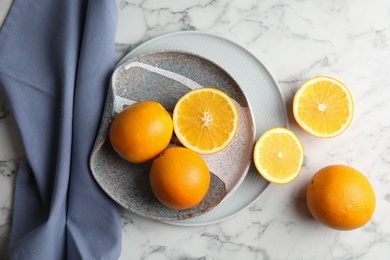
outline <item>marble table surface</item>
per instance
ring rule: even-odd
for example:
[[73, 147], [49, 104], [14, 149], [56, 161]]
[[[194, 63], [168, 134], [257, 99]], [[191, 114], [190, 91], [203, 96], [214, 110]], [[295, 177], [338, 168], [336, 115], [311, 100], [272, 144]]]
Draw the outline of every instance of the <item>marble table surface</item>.
[[[117, 61], [139, 44], [160, 35], [187, 30], [206, 32], [227, 38], [245, 47], [266, 65], [278, 83], [284, 97], [289, 118], [289, 127], [300, 137], [305, 149], [305, 164], [298, 178], [288, 185], [270, 185], [255, 202], [241, 212], [222, 222], [203, 226], [187, 227], [172, 225], [146, 219], [126, 211], [122, 213], [123, 249], [121, 259], [390, 259], [390, 72], [390, 0], [365, 1], [361, 0], [310, 0], [188, 0], [184, 1], [168, 0], [117, 0], [118, 12], [118, 24], [116, 40], [116, 57]], [[359, 170], [367, 176], [374, 188], [377, 198], [377, 206], [371, 221], [361, 228], [351, 231], [336, 231], [318, 224], [311, 216], [306, 206], [305, 197], [306, 187], [314, 172], [329, 164], [346, 164]], [[294, 93], [303, 81], [316, 75], [328, 75], [339, 79], [349, 87], [355, 102], [355, 112], [353, 121], [346, 133], [331, 139], [318, 139], [307, 134], [300, 129], [291, 117], [291, 104]], [[6, 104], [4, 96], [0, 92], [0, 258], [6, 257], [6, 249], [12, 224], [13, 185], [17, 174], [18, 164], [24, 154], [11, 113]], [[4, 20], [12, 0], [0, 0], [0, 23]]]

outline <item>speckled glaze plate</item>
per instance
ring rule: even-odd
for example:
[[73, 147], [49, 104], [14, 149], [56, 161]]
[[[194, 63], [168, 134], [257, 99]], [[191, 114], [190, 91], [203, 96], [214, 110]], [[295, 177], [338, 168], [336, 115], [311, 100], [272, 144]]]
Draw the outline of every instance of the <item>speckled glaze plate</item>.
[[[209, 211], [219, 204], [222, 200], [228, 198], [240, 185], [249, 169], [255, 135], [255, 125], [253, 115], [247, 99], [237, 82], [224, 70], [213, 62], [199, 55], [184, 51], [170, 50], [163, 50], [139, 55], [120, 64], [115, 70], [112, 76], [108, 93], [102, 122], [91, 157], [90, 164], [93, 176], [105, 192], [114, 200], [124, 208], [147, 218], [163, 221], [174, 221], [192, 218], [203, 214]], [[167, 208], [157, 201], [152, 192], [149, 183], [149, 171], [152, 161], [141, 164], [132, 164], [122, 159], [114, 150], [109, 142], [108, 133], [111, 122], [115, 115], [129, 105], [142, 100], [153, 100], [162, 104], [171, 113], [179, 98], [192, 89], [199, 88], [207, 86], [218, 88], [228, 94], [235, 102], [239, 115], [239, 124], [237, 133], [229, 146], [220, 152], [210, 155], [201, 155], [209, 167], [211, 178], [211, 184], [208, 192], [202, 202], [197, 206], [187, 210], [180, 211]], [[170, 145], [180, 145], [177, 140], [173, 139]]]
[[[256, 132], [256, 139], [269, 128], [279, 126], [288, 127], [287, 115], [284, 98], [276, 81], [263, 63], [258, 58], [245, 48], [238, 44], [222, 37], [207, 33], [191, 31], [186, 31], [163, 35], [148, 41], [135, 48], [122, 59], [119, 63], [120, 65], [130, 59], [145, 53], [168, 49], [172, 49], [192, 52], [207, 58], [217, 64], [230, 74], [239, 85], [246, 95], [251, 106], [255, 118]], [[185, 220], [167, 221], [170, 224], [184, 226], [198, 226], [207, 225], [219, 222], [229, 218], [237, 214], [251, 205], [261, 196], [268, 186], [270, 184], [258, 174], [252, 163], [242, 183], [232, 195], [225, 199], [213, 209], [202, 215]], [[261, 41], [257, 45], [261, 50]]]

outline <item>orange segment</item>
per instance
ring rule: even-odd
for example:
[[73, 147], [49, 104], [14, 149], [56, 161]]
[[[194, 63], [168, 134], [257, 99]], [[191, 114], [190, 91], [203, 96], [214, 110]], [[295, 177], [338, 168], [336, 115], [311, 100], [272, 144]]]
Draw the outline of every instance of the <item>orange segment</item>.
[[227, 94], [220, 90], [213, 88], [199, 88], [189, 92], [179, 99], [173, 111], [173, 125], [175, 134], [181, 143], [186, 147], [198, 153], [205, 154], [211, 154], [220, 151], [229, 145], [237, 131], [238, 125], [238, 112], [233, 100]]
[[319, 76], [308, 80], [301, 86], [294, 96], [293, 107], [293, 114], [298, 124], [307, 132], [317, 137], [326, 138], [337, 136], [345, 131], [352, 121], [354, 108], [352, 96], [346, 86], [341, 82], [332, 78], [324, 76]]
[[254, 163], [259, 173], [267, 180], [273, 183], [280, 184], [288, 183], [294, 180], [298, 175], [301, 169], [303, 162], [303, 147], [297, 136], [291, 131], [285, 128], [273, 128], [262, 134], [255, 144], [254, 153]]

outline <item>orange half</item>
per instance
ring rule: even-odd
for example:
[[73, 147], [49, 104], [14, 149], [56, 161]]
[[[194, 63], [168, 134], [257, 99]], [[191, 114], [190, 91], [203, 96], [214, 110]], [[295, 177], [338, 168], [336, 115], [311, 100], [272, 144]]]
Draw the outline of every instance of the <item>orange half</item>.
[[267, 180], [273, 183], [280, 184], [284, 184], [289, 183], [297, 177], [302, 167], [304, 156], [303, 147], [299, 139], [293, 132], [285, 128], [279, 127], [277, 128], [273, 128], [262, 134], [255, 144], [254, 153], [254, 163], [259, 173]]
[[234, 102], [227, 94], [220, 90], [213, 88], [198, 88], [187, 93], [181, 97], [175, 106], [173, 113], [173, 125], [175, 134], [182, 145], [200, 154], [212, 154], [221, 151], [229, 145], [235, 136], [238, 126], [238, 111]]
[[354, 110], [354, 106], [352, 96], [346, 86], [341, 82], [333, 78], [325, 76], [319, 76], [308, 80], [300, 87], [294, 96], [293, 105], [293, 112], [295, 120], [302, 129], [316, 137], [325, 138], [338, 136], [346, 130], [352, 121]]

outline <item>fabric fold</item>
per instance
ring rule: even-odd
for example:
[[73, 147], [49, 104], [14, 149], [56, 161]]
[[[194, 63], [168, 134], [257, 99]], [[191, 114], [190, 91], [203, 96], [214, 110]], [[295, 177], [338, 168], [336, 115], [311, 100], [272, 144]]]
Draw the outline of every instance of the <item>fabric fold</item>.
[[0, 32], [0, 86], [5, 95], [17, 125], [25, 151], [26, 158], [20, 165], [15, 188], [13, 222], [9, 253], [11, 259], [118, 259], [121, 249], [121, 229], [119, 208], [98, 186], [91, 174], [88, 165], [90, 153], [99, 127], [110, 77], [114, 67], [115, 38], [117, 15], [115, 0], [38, 0], [32, 1], [14, 0], [13, 4]]

